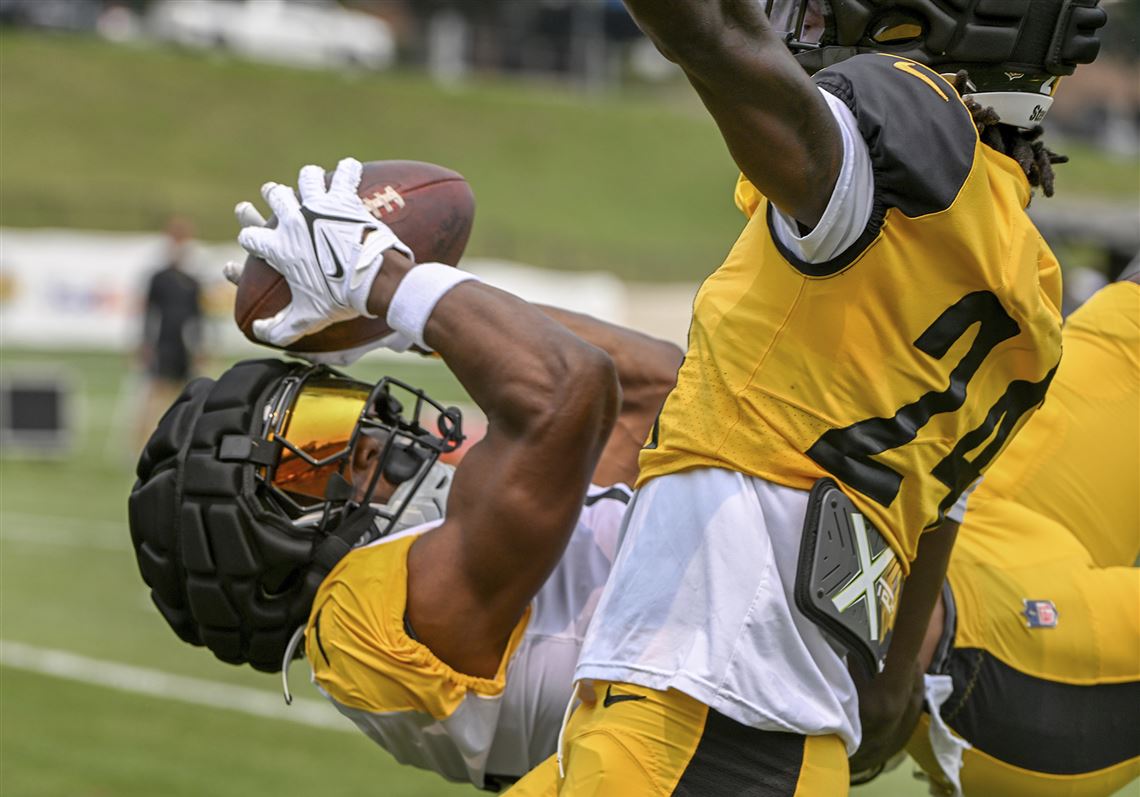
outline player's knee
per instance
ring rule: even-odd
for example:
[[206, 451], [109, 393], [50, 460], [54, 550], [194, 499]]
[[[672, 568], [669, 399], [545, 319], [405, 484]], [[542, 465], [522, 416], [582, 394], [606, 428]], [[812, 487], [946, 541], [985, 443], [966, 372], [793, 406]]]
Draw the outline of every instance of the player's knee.
[[517, 782], [505, 793], [505, 797], [558, 797], [560, 782], [557, 759], [555, 755], [551, 755]]
[[565, 775], [558, 793], [564, 797], [637, 797], [662, 793], [653, 788], [653, 780], [635, 754], [614, 735], [606, 731], [595, 731], [583, 734], [573, 740], [566, 762]]

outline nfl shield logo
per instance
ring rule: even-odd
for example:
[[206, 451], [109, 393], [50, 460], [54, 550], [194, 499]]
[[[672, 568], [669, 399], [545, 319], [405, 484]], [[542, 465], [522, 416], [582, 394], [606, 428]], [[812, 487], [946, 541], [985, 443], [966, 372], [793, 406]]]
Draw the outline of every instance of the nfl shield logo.
[[1029, 628], [1051, 628], [1057, 626], [1058, 614], [1055, 606], [1051, 600], [1034, 600], [1024, 599], [1024, 613]]

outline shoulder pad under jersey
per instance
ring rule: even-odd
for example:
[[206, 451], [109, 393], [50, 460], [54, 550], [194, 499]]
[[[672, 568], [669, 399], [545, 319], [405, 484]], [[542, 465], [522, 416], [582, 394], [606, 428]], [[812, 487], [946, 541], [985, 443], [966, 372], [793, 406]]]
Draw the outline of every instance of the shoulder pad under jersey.
[[859, 55], [816, 73], [813, 78], [818, 86], [842, 100], [850, 109], [869, 148], [874, 173], [877, 210], [884, 212], [893, 206], [911, 218], [947, 209], [953, 202], [970, 171], [978, 138], [971, 116], [952, 86], [936, 72], [909, 59], [876, 53]]

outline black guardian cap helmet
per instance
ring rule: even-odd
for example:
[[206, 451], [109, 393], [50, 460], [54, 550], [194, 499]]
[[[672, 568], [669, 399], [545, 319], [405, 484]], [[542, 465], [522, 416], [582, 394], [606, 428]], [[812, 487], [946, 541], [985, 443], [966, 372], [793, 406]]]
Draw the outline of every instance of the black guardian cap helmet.
[[[189, 384], [161, 420], [141, 455], [129, 501], [129, 525], [138, 565], [157, 608], [181, 640], [207, 647], [221, 660], [271, 672], [280, 670], [292, 635], [307, 622], [312, 599], [325, 575], [350, 549], [415, 523], [442, 517], [452, 468], [437, 462], [440, 455], [456, 449], [463, 439], [459, 410], [444, 407], [421, 391], [387, 377], [371, 386], [324, 367], [257, 359], [239, 363], [215, 381], [201, 378]], [[385, 498], [377, 491], [381, 483], [395, 492]]]
[[[1077, 65], [1094, 61], [1100, 45], [1098, 32], [1107, 19], [1097, 0], [757, 0], [765, 3], [771, 22], [810, 74], [863, 52], [877, 52], [909, 58], [946, 74], [966, 70], [973, 86], [968, 90], [981, 104], [994, 107], [1003, 122], [1021, 127], [1036, 127], [1050, 107], [1058, 78], [1072, 73]], [[822, 15], [822, 31], [811, 24]]]

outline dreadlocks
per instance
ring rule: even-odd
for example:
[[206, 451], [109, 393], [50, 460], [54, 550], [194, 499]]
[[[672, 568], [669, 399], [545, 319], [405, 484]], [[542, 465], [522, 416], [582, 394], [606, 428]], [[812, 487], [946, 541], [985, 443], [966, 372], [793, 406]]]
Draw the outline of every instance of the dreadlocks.
[[[1054, 195], [1054, 177], [1053, 164], [1068, 162], [1068, 157], [1052, 152], [1039, 139], [1044, 129], [1039, 125], [1027, 131], [1002, 122], [993, 107], [983, 106], [971, 97], [966, 96], [964, 101], [983, 143], [1014, 159], [1023, 170], [1031, 186], [1041, 188], [1046, 197]], [[963, 96], [968, 90], [968, 75], [964, 69], [955, 74], [954, 87]]]

